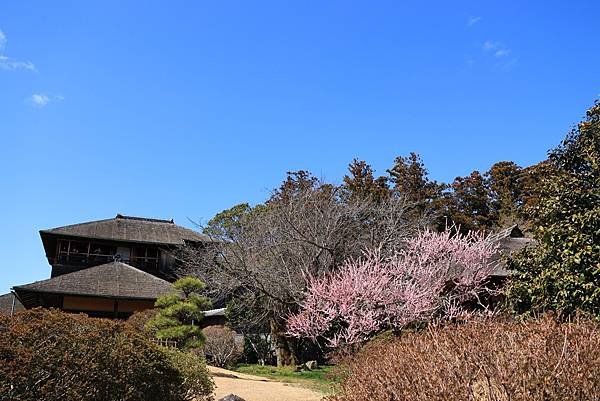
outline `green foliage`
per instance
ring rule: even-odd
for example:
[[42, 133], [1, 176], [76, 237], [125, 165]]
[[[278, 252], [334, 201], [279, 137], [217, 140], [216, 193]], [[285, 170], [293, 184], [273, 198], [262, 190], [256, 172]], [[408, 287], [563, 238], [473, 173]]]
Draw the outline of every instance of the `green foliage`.
[[204, 358], [192, 352], [185, 352], [172, 348], [162, 348], [162, 350], [169, 358], [173, 366], [175, 366], [181, 376], [185, 378], [179, 389], [184, 396], [186, 400], [193, 401], [201, 401], [204, 399], [198, 396], [203, 396], [207, 400], [212, 400], [212, 396], [214, 384], [205, 362]]
[[188, 297], [193, 294], [199, 294], [205, 289], [205, 285], [200, 279], [193, 277], [185, 277], [178, 280], [173, 284], [173, 288], [181, 291]]
[[600, 205], [600, 104], [596, 103], [587, 113], [587, 118], [569, 134], [559, 147], [550, 153], [551, 168], [543, 181], [539, 200], [533, 209], [536, 244], [522, 251], [510, 260], [508, 266], [517, 272], [507, 291], [509, 306], [518, 313], [556, 310], [569, 316], [579, 309], [600, 317]]
[[181, 297], [179, 295], [175, 294], [168, 294], [170, 295], [166, 295], [159, 297], [155, 303], [155, 307], [160, 308], [164, 308], [169, 307], [178, 303], [181, 301]]
[[483, 176], [477, 171], [473, 171], [469, 176], [463, 177], [457, 177], [451, 185], [452, 191], [448, 209], [448, 216], [451, 223], [460, 227], [461, 231], [465, 233], [472, 230], [483, 231], [489, 231], [495, 227], [497, 217], [494, 210], [491, 205], [491, 200], [489, 196], [489, 189]]
[[502, 161], [494, 164], [485, 175], [489, 192], [489, 196], [494, 213], [498, 219], [498, 226], [505, 227], [519, 222], [519, 211], [522, 188], [521, 176], [522, 172], [522, 168], [512, 161]]
[[208, 309], [212, 306], [210, 300], [199, 293], [206, 287], [200, 279], [190, 277], [186, 277], [176, 281], [173, 285], [174, 290], [178, 291], [180, 294], [171, 294], [163, 296], [157, 299], [155, 305], [158, 310], [157, 315], [146, 323], [146, 329], [155, 333], [156, 338], [177, 341], [180, 347], [188, 349], [201, 347], [204, 341], [204, 337], [198, 323], [205, 317], [203, 311]]
[[67, 314], [56, 310], [35, 309], [18, 313], [14, 317], [0, 316], [0, 400], [23, 401], [60, 401], [178, 401], [211, 399], [212, 387], [206, 370], [200, 369], [200, 362], [195, 377], [203, 382], [204, 386], [189, 387], [189, 371], [180, 367], [157, 346], [153, 344], [141, 333], [130, 326], [103, 319], [90, 318], [84, 315]]
[[292, 366], [279, 367], [273, 366], [267, 366], [252, 364], [240, 364], [235, 369], [235, 371], [246, 374], [259, 376], [278, 381], [297, 384], [303, 387], [310, 388], [321, 392], [325, 394], [329, 394], [333, 393], [336, 387], [336, 383], [337, 379], [333, 373], [333, 366], [322, 366], [313, 370], [298, 370]]
[[251, 213], [252, 209], [248, 203], [243, 203], [234, 206], [219, 213], [211, 219], [203, 230], [204, 233], [214, 238], [235, 238], [235, 232], [240, 230], [243, 224], [243, 220]]

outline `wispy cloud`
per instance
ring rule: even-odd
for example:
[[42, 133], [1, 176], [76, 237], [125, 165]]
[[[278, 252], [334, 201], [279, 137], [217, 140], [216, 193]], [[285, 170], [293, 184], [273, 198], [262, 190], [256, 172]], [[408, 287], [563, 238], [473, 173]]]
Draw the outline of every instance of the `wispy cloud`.
[[27, 103], [35, 107], [42, 108], [48, 105], [49, 103], [64, 100], [64, 97], [61, 95], [50, 95], [43, 93], [35, 93], [26, 99]]
[[34, 64], [28, 61], [22, 61], [16, 60], [0, 54], [0, 69], [8, 70], [15, 71], [13, 70], [23, 69], [32, 71], [36, 71], [36, 68]]
[[7, 40], [6, 36], [2, 30], [0, 30], [0, 69], [13, 71], [21, 69], [33, 71], [36, 71], [36, 67], [32, 62], [28, 61], [23, 61], [19, 60], [9, 57], [4, 54], [4, 49], [6, 46]]
[[502, 43], [488, 40], [483, 43], [482, 48], [484, 51], [493, 54], [493, 56], [499, 58], [507, 56], [510, 53], [510, 49], [508, 48], [504, 45]]
[[469, 18], [467, 20], [467, 27], [470, 27], [476, 24], [482, 20], [482, 17], [478, 16], [469, 16]]
[[494, 65], [506, 71], [510, 70], [517, 64], [518, 60], [516, 57], [509, 57], [512, 53], [511, 49], [506, 46], [501, 42], [497, 41], [487, 40], [482, 45], [482, 51], [494, 60]]

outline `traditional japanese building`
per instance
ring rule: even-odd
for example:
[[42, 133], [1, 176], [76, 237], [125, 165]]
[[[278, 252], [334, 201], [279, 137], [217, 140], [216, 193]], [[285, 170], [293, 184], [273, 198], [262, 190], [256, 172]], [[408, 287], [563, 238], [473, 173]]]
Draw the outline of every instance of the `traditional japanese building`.
[[171, 292], [171, 282], [177, 262], [173, 254], [178, 247], [188, 244], [200, 246], [210, 239], [192, 230], [176, 225], [173, 221], [125, 216], [119, 214], [114, 218], [71, 225], [40, 231], [40, 235], [51, 270], [49, 279], [23, 285], [14, 286], [11, 293], [0, 296], [0, 313], [11, 314], [19, 310], [37, 307], [53, 307], [72, 312], [85, 312], [92, 316], [124, 318], [136, 311], [152, 308], [157, 298]]

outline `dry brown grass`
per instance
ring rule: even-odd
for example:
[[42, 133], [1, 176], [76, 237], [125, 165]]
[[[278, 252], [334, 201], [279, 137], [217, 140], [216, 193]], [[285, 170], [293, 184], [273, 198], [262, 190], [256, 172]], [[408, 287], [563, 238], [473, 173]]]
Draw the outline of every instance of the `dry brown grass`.
[[429, 329], [422, 332], [405, 334], [399, 338], [374, 341], [354, 356], [346, 359], [341, 368], [345, 377], [341, 384], [341, 391], [337, 396], [329, 397], [330, 401], [356, 401], [360, 400], [383, 401], [432, 401], [463, 400], [486, 401], [531, 401], [600, 400], [600, 326], [597, 322], [581, 320], [568, 323], [558, 323], [549, 316], [540, 320], [524, 322], [504, 321], [475, 321], [464, 324]]

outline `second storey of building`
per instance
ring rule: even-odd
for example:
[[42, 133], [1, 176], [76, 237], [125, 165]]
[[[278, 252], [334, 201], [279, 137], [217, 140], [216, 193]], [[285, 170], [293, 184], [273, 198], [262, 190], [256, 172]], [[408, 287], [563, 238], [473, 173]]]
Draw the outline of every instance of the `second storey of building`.
[[52, 268], [51, 278], [64, 274], [114, 261], [120, 261], [159, 277], [168, 277], [176, 262], [173, 254], [177, 248], [189, 243], [200, 244], [207, 242], [208, 238], [197, 232], [175, 224], [172, 220], [165, 220], [126, 216], [118, 214], [115, 218], [81, 223], [39, 231], [48, 261]]

